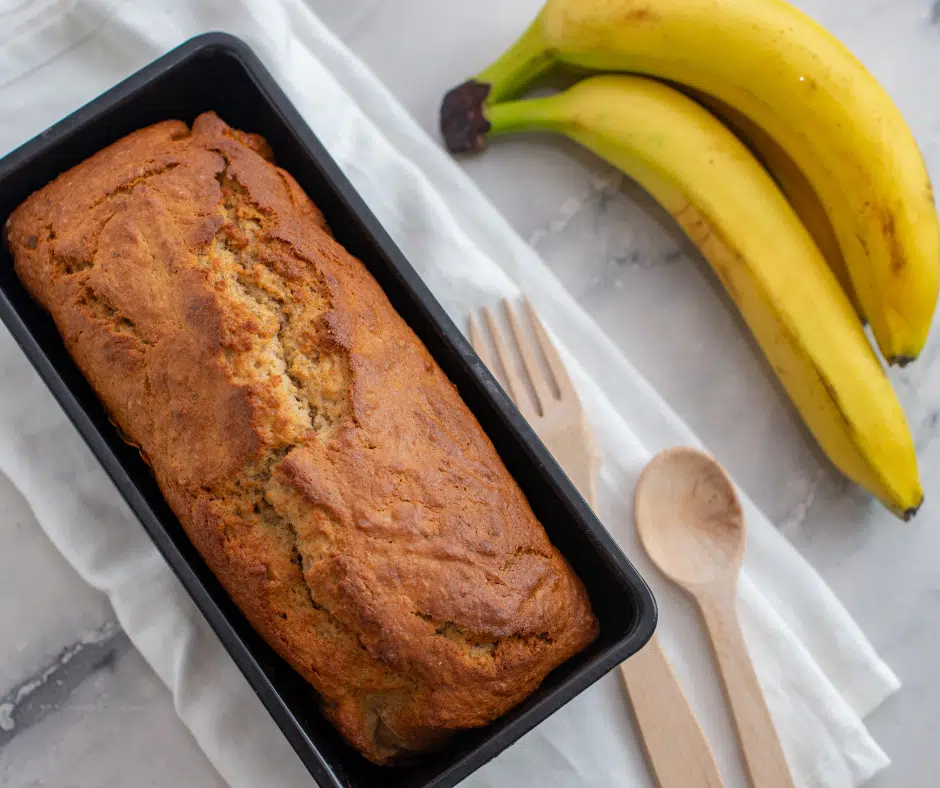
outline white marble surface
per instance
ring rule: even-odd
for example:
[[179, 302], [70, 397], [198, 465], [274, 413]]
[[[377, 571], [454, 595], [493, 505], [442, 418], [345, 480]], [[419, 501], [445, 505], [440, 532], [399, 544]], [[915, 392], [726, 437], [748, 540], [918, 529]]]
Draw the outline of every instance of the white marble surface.
[[[631, 359], [693, 427], [767, 513], [826, 578], [903, 681], [905, 688], [869, 718], [870, 727], [895, 764], [870, 784], [875, 788], [935, 788], [940, 764], [934, 733], [940, 723], [940, 681], [936, 681], [940, 640], [939, 503], [936, 497], [940, 467], [940, 336], [936, 332], [922, 361], [894, 377], [917, 438], [928, 501], [915, 523], [902, 526], [841, 480], [814, 446], [713, 277], [656, 206], [603, 164], [564, 142], [532, 137], [508, 140], [464, 164], [478, 183]], [[174, 715], [170, 697], [116, 627], [107, 601], [80, 581], [41, 533], [17, 492], [0, 477], [0, 758], [0, 786], [218, 786], [221, 782]], [[501, 50], [537, 10], [537, 0], [309, 0], [328, 24], [368, 63], [429, 132], [434, 133], [439, 95]], [[800, 4], [841, 37], [881, 79], [907, 116], [920, 141], [936, 181], [940, 179], [940, 104], [936, 100], [940, 58], [940, 3], [927, 0], [802, 0]], [[15, 704], [17, 724], [11, 728], [11, 706]]]

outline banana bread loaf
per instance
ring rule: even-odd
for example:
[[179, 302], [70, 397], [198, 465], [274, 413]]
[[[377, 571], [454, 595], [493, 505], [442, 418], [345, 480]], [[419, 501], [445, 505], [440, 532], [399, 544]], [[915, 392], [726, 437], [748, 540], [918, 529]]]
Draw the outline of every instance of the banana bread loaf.
[[128, 440], [141, 447], [171, 508], [212, 570], [259, 634], [319, 691], [325, 713], [355, 747], [377, 764], [436, 746], [454, 730], [485, 725], [528, 696], [551, 670], [593, 641], [598, 629], [583, 586], [551, 543], [492, 445], [454, 388], [363, 266], [333, 239], [320, 212], [289, 174], [275, 166], [264, 139], [234, 130], [208, 112], [191, 126], [171, 120], [134, 132], [65, 173], [23, 203], [7, 222], [6, 234], [19, 276], [34, 298], [51, 314], [69, 351]]

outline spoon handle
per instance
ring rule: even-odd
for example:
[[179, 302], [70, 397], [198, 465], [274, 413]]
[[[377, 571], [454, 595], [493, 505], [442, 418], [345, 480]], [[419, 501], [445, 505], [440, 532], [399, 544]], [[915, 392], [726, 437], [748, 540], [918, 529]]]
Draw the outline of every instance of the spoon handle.
[[781, 744], [759, 683], [740, 628], [736, 605], [736, 588], [732, 585], [699, 592], [696, 596], [712, 645], [734, 721], [737, 734], [752, 785], [756, 788], [793, 788], [793, 783]]

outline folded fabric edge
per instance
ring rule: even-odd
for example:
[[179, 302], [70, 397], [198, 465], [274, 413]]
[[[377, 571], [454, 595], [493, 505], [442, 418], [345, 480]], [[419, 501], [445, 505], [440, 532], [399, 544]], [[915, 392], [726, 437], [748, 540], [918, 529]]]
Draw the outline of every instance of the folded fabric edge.
[[883, 750], [876, 745], [871, 747], [862, 732], [857, 732], [857, 740], [847, 739], [841, 759], [833, 758], [819, 765], [808, 774], [795, 775], [797, 785], [805, 785], [811, 788], [829, 788], [832, 784], [832, 770], [849, 768], [849, 776], [855, 786], [863, 786], [891, 765], [891, 760]]

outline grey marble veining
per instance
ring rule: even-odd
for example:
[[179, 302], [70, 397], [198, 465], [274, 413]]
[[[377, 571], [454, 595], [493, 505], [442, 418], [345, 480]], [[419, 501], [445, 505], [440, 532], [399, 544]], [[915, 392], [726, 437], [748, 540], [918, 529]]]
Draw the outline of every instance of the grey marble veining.
[[[936, 788], [940, 761], [935, 732], [940, 725], [940, 682], [936, 681], [940, 636], [940, 527], [940, 337], [936, 333], [918, 364], [892, 374], [916, 437], [928, 499], [918, 519], [903, 526], [840, 477], [812, 441], [715, 278], [666, 215], [634, 185], [589, 154], [564, 141], [522, 135], [493, 146], [486, 154], [462, 162], [475, 181], [619, 346], [727, 466], [754, 499], [828, 581], [905, 685], [868, 719], [869, 727], [895, 764], [871, 783], [872, 788]], [[83, 584], [49, 544], [17, 493], [0, 477], [0, 500], [7, 515], [0, 523], [0, 739], [0, 786], [218, 786], [220, 781], [174, 714], [170, 697], [113, 623], [113, 615], [103, 597]], [[308, 0], [313, 8], [370, 66], [428, 132], [435, 134], [440, 94], [497, 54], [534, 15], [540, 0], [384, 0]], [[918, 137], [935, 181], [940, 180], [940, 110], [936, 82], [940, 69], [940, 0], [803, 0], [798, 3], [844, 40], [876, 74], [898, 103]]]
[[49, 542], [41, 530], [23, 498], [4, 476], [0, 474], [0, 534], [0, 590], [0, 697], [7, 695], [7, 689], [18, 685], [47, 665], [65, 648], [113, 619], [113, 614], [105, 596], [88, 587], [75, 573]]
[[24, 500], [4, 476], [0, 475], [0, 646], [0, 785], [4, 788], [127, 788], [131, 786], [185, 786], [189, 788], [215, 788], [222, 783], [172, 709], [172, 697], [123, 634], [105, 597], [87, 586], [62, 558], [39, 527]]
[[17, 736], [44, 720], [46, 716], [63, 708], [69, 700], [74, 690], [98, 672], [112, 668], [119, 657], [132, 646], [116, 621], [109, 621], [99, 630], [82, 636], [80, 640], [67, 647], [48, 664], [0, 697], [0, 750]]
[[175, 714], [169, 693], [134, 649], [130, 647], [116, 650], [112, 659], [87, 675], [56, 710], [0, 747], [0, 785], [21, 788], [134, 788], [148, 786], [165, 786], [169, 788], [220, 788], [224, 785]]

